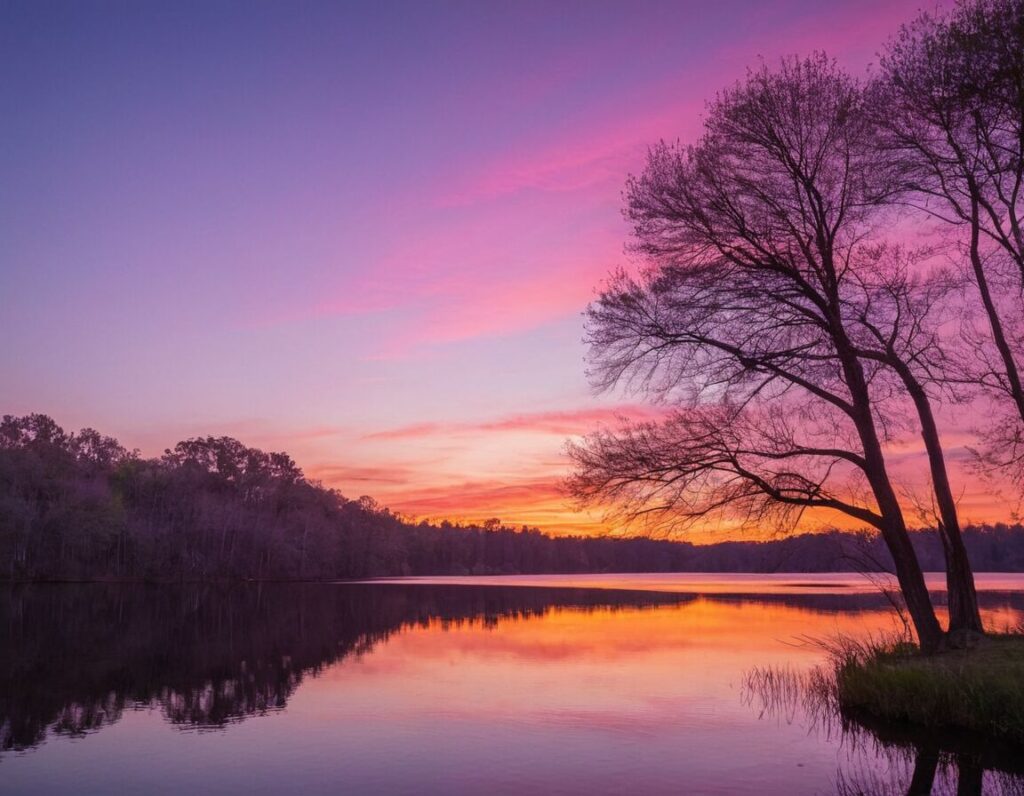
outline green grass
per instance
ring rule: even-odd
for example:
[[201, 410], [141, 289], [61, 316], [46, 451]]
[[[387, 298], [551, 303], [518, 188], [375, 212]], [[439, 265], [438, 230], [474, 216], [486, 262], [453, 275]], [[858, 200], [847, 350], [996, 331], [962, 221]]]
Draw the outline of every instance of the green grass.
[[990, 636], [975, 649], [948, 651], [929, 656], [922, 655], [911, 645], [900, 643], [881, 645], [847, 644], [834, 646], [836, 700], [843, 710], [887, 721], [910, 723], [927, 729], [964, 731], [1000, 741], [1024, 745], [1024, 636], [1020, 635]]

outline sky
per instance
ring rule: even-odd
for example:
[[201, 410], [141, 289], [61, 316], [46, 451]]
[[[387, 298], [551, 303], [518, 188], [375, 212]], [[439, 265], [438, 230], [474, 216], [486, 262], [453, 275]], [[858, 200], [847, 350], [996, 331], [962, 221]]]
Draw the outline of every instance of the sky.
[[[493, 517], [558, 533], [598, 531], [598, 515], [574, 512], [561, 492], [565, 439], [622, 416], [646, 417], [652, 410], [623, 395], [594, 396], [585, 379], [582, 312], [607, 273], [625, 262], [621, 193], [627, 174], [641, 169], [646, 148], [660, 139], [694, 139], [705, 102], [763, 59], [823, 49], [860, 74], [888, 35], [917, 12], [920, 0], [713, 2], [333, 2], [0, 2], [0, 413], [47, 412], [68, 429], [93, 426], [150, 456], [189, 436], [226, 433], [256, 447], [289, 451], [308, 474], [352, 497], [367, 494], [410, 517], [476, 520]], [[974, 491], [965, 496], [965, 518], [987, 519], [991, 499]]]

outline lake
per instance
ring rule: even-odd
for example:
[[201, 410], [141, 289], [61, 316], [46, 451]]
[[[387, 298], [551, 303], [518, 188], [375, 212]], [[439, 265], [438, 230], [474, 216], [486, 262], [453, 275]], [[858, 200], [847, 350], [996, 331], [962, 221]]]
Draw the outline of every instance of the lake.
[[[898, 624], [884, 594], [859, 576], [658, 574], [405, 579], [346, 584], [130, 585], [41, 585], [0, 588], [0, 792], [23, 794], [271, 794], [676, 793], [721, 794], [920, 793], [920, 771], [938, 758], [936, 792], [1024, 793], [1024, 763], [1014, 754], [972, 746], [966, 739], [924, 737], [897, 727], [849, 726], [795, 702], [769, 705], [746, 684], [755, 666], [801, 672], [821, 662], [825, 653], [809, 639], [891, 632]], [[1024, 622], [1024, 575], [982, 575], [978, 578], [986, 624], [1002, 630]]]

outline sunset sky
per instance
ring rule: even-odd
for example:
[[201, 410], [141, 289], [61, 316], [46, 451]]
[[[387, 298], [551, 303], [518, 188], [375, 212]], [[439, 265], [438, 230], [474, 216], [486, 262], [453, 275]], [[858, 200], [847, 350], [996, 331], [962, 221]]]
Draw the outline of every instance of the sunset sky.
[[[584, 375], [581, 313], [603, 276], [625, 260], [621, 192], [626, 175], [641, 168], [645, 147], [661, 138], [694, 138], [705, 101], [763, 58], [823, 49], [862, 74], [885, 38], [919, 9], [921, 0], [728, 2], [202, 3], [5, 3], [0, 32], [0, 242], [0, 413], [46, 412], [70, 429], [91, 425], [152, 456], [188, 435], [227, 434], [259, 447], [289, 451], [308, 474], [354, 497], [365, 493], [402, 512], [425, 518], [500, 519], [556, 532], [595, 531], [598, 517], [571, 513], [557, 487], [566, 470], [564, 439], [620, 415], [650, 414], [634, 397], [592, 395]], [[961, 478], [965, 522], [1002, 516], [990, 497]], [[946, 437], [953, 460], [962, 459], [967, 421]], [[920, 460], [913, 444], [899, 454], [909, 478]]]

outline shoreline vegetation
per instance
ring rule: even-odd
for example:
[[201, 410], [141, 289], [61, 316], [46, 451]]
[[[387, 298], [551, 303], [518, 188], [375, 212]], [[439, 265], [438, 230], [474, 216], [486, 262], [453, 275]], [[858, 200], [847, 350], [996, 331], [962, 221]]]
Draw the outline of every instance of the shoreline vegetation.
[[989, 633], [970, 648], [945, 650], [923, 655], [916, 645], [906, 642], [871, 644], [840, 644], [833, 656], [835, 697], [841, 710], [854, 719], [879, 720], [916, 727], [932, 732], [963, 733], [1024, 749], [1024, 634], [1019, 633]]

